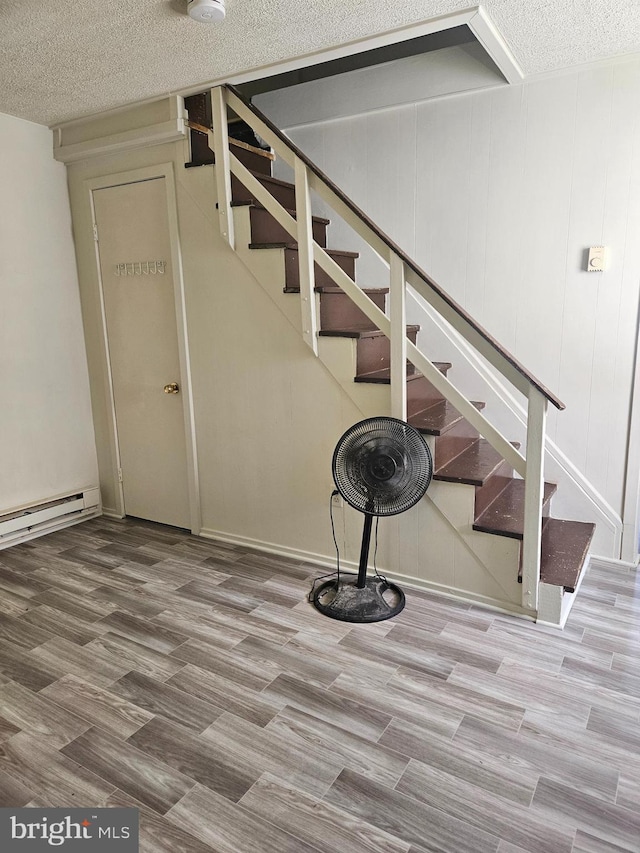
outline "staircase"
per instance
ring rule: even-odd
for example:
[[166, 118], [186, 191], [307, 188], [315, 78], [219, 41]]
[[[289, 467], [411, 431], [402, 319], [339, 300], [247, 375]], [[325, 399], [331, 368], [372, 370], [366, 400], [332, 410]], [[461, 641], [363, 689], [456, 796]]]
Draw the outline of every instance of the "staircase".
[[[402, 323], [403, 334], [395, 333], [405, 282], [416, 285], [412, 263], [386, 238], [391, 250], [391, 289], [395, 283], [396, 309], [389, 288], [355, 289], [357, 252], [327, 247], [327, 219], [310, 215], [308, 176], [300, 167], [301, 152], [295, 151], [296, 180], [303, 174], [299, 186], [272, 177], [273, 154], [224, 137], [192, 122], [193, 134], [206, 134], [225, 170], [216, 168], [221, 229], [239, 254], [250, 253], [247, 261], [258, 278], [262, 259], [276, 252], [283, 262], [281, 288], [286, 300], [302, 302], [302, 325], [307, 341], [317, 355], [318, 341], [337, 348], [348, 338], [355, 353], [352, 379], [357, 386], [389, 386], [396, 383], [392, 398], [393, 412], [376, 410], [375, 414], [399, 414], [426, 437], [434, 456], [434, 481], [473, 488], [473, 532], [517, 541], [511, 570], [526, 587], [522, 609], [540, 620], [559, 625], [565, 621], [569, 606], [565, 597], [576, 590], [585, 567], [595, 527], [590, 523], [552, 518], [550, 505], [557, 486], [542, 479], [544, 448], [544, 408], [548, 399], [560, 409], [563, 405], [455, 305], [465, 324], [473, 326], [470, 337], [482, 338], [498, 351], [499, 357], [526, 379], [530, 402], [526, 460], [520, 455], [518, 443], [508, 443], [482, 418], [483, 401], [464, 401], [466, 414], [460, 413], [459, 393], [448, 381], [456, 366], [446, 362], [429, 362], [415, 349], [419, 327]], [[214, 121], [217, 109], [218, 127], [226, 123], [226, 100], [249, 121], [255, 111], [258, 133], [278, 133], [256, 110], [240, 103], [236, 92], [213, 89]], [[394, 273], [394, 260], [399, 255], [403, 271], [401, 287]], [[306, 208], [306, 239], [303, 218], [297, 223], [301, 199]], [[274, 208], [259, 188], [264, 188], [281, 208]], [[373, 225], [358, 211], [364, 231]], [[435, 299], [452, 304], [437, 290]], [[358, 209], [341, 196], [343, 207]], [[297, 241], [289, 232], [300, 227]], [[330, 263], [316, 248], [325, 248]], [[525, 474], [524, 479], [514, 471], [514, 464]], [[342, 349], [325, 359], [331, 363]], [[279, 136], [277, 142], [295, 148]], [[430, 286], [437, 287], [420, 272]], [[522, 544], [528, 535], [529, 548]], [[536, 417], [536, 404], [542, 414]], [[291, 220], [282, 215], [282, 207]]]

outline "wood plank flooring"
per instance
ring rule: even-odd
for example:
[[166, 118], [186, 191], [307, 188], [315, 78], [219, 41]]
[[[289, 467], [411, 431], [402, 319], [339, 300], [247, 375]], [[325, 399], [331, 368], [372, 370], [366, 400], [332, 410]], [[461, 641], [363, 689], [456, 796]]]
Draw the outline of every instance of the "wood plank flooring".
[[635, 571], [590, 569], [564, 633], [427, 594], [407, 591], [407, 609], [394, 620], [374, 625], [351, 625], [322, 618], [305, 600], [312, 578], [326, 571], [304, 563], [193, 537], [182, 531], [131, 519], [120, 521], [101, 518], [0, 552], [0, 806], [120, 806], [140, 808], [142, 853], [571, 853], [640, 852], [640, 585]]

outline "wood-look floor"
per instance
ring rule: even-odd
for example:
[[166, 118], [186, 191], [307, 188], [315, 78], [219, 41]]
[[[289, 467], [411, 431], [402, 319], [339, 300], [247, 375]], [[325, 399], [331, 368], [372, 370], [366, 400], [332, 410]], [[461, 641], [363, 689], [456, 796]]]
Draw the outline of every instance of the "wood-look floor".
[[178, 530], [131, 520], [100, 519], [0, 552], [0, 806], [137, 806], [141, 814], [141, 850], [150, 853], [519, 853], [610, 853], [640, 850], [640, 587], [634, 571], [591, 569], [564, 633], [424, 594], [408, 593], [406, 610], [394, 621], [358, 627], [322, 618], [305, 600], [315, 566], [192, 537]]

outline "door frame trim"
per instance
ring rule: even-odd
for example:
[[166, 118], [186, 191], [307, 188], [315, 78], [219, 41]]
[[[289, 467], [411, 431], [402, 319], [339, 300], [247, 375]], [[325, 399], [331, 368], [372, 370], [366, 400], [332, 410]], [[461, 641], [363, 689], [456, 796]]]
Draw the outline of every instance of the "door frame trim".
[[[191, 532], [198, 536], [202, 526], [193, 394], [186, 310], [186, 304], [181, 247], [178, 223], [174, 163], [167, 162], [151, 166], [100, 176], [83, 181], [84, 189], [88, 196], [94, 235], [97, 234], [95, 209], [93, 192], [97, 190], [163, 178], [165, 183], [171, 261], [173, 272], [174, 302], [177, 332], [181, 388], [187, 459], [187, 477], [190, 525]], [[125, 516], [124, 489], [118, 475], [121, 465], [121, 459], [116, 418], [115, 402], [106, 318], [103, 281], [101, 273], [98, 242], [94, 238], [94, 258], [97, 277], [103, 354], [103, 366], [106, 382], [110, 440], [113, 460], [113, 476], [116, 487], [117, 512]]]

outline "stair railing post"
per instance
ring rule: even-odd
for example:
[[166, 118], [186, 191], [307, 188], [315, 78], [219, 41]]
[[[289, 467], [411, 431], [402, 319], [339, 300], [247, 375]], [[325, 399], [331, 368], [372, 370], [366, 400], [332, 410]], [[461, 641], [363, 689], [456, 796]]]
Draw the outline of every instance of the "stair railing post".
[[302, 327], [303, 338], [317, 357], [318, 353], [316, 303], [311, 200], [307, 167], [303, 161], [296, 156], [294, 169], [295, 175], [296, 220], [297, 226], [299, 275]]
[[531, 384], [529, 392], [527, 425], [524, 521], [522, 552], [522, 606], [533, 611], [537, 611], [540, 576], [542, 529], [542, 510], [544, 491], [544, 466], [547, 399]]
[[406, 300], [405, 267], [401, 258], [392, 251], [390, 257], [390, 369], [391, 395], [391, 410], [392, 416], [405, 421], [407, 417], [407, 373], [406, 369], [407, 351], [406, 322]]
[[221, 234], [233, 249], [234, 247], [234, 227], [231, 203], [232, 199], [228, 130], [227, 108], [225, 92], [221, 86], [211, 89], [211, 101], [213, 125], [213, 148], [215, 156], [215, 176], [218, 204], [218, 215]]

